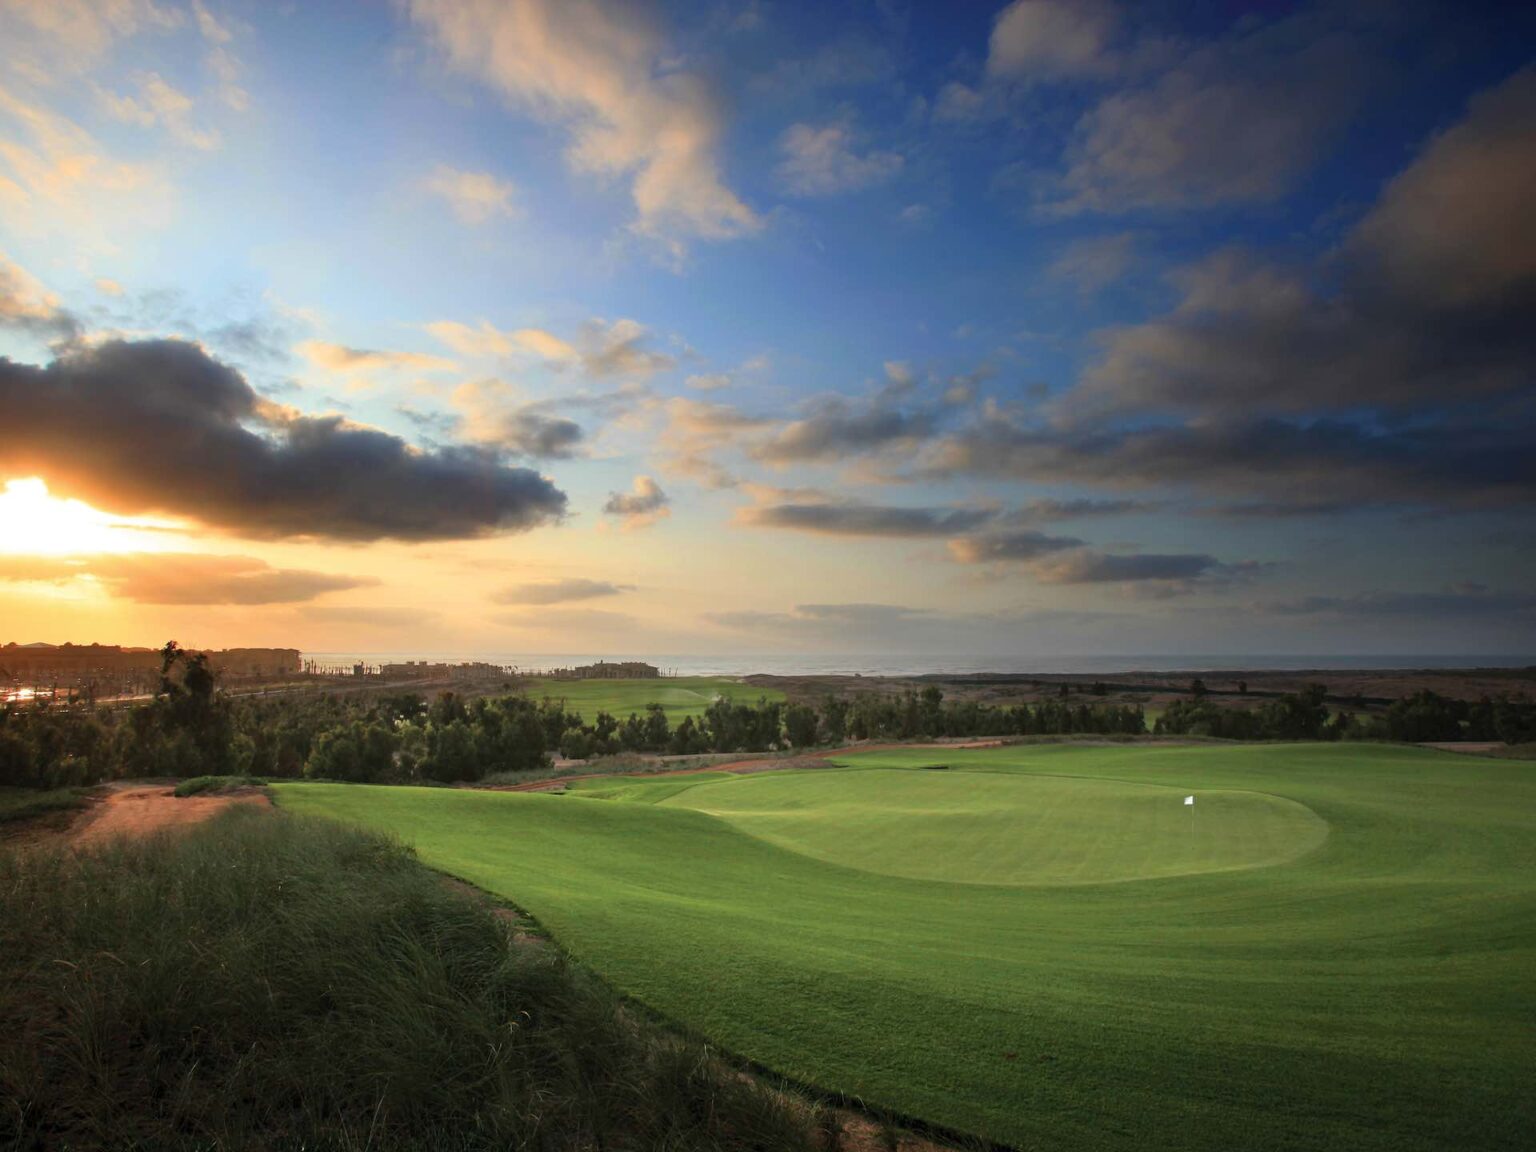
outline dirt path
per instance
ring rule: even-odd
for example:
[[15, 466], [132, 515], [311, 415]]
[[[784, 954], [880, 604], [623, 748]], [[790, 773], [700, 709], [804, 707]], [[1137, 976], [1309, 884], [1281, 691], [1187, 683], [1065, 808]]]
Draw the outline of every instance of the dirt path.
[[172, 785], [123, 784], [111, 786], [66, 833], [68, 840], [76, 846], [95, 845], [118, 836], [142, 836], [170, 828], [192, 826], [236, 804], [270, 807], [270, 799], [259, 789], [243, 789], [225, 793], [176, 798]]
[[741, 774], [782, 770], [789, 768], [818, 766], [807, 762], [821, 760], [855, 753], [897, 751], [946, 751], [1004, 746], [1001, 740], [982, 740], [957, 743], [935, 744], [864, 744], [812, 751], [779, 759], [757, 758], [686, 768], [647, 772], [618, 771], [586, 773], [531, 781], [519, 784], [490, 786], [487, 790], [522, 792], [560, 791], [575, 781], [611, 778], [656, 778], [718, 772]]

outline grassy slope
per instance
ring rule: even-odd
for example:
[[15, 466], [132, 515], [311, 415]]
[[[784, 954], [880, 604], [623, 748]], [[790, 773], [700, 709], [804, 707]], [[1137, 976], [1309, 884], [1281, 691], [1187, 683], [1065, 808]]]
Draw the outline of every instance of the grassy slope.
[[616, 680], [582, 680], [578, 681], [539, 679], [530, 681], [526, 689], [528, 696], [535, 700], [545, 697], [565, 700], [569, 709], [580, 712], [587, 723], [592, 723], [600, 710], [622, 719], [633, 713], [643, 713], [650, 702], [662, 704], [670, 722], [674, 725], [686, 716], [699, 717], [717, 694], [751, 703], [763, 696], [774, 702], [785, 698], [780, 691], [756, 688], [731, 678], [717, 677], [679, 677], [662, 679]]
[[[845, 867], [765, 842], [716, 817], [679, 806], [686, 791], [661, 804], [451, 791], [296, 785], [282, 790], [284, 805], [366, 821], [412, 838], [427, 861], [515, 899], [625, 991], [753, 1058], [790, 1075], [965, 1131], [1042, 1149], [1520, 1148], [1531, 1129], [1536, 1052], [1529, 1027], [1536, 999], [1536, 778], [1529, 767], [1404, 748], [1287, 746], [1031, 748], [946, 753], [954, 769], [1112, 779], [1184, 790], [1260, 790], [1307, 806], [1330, 826], [1320, 848], [1275, 867], [1101, 885], [1010, 887], [908, 879]], [[861, 756], [857, 763], [893, 769], [932, 761], [931, 752]]]
[[506, 1148], [788, 1152], [812, 1147], [809, 1111], [710, 1059], [701, 1047], [638, 1028], [610, 993], [547, 948], [514, 945], [485, 902], [449, 887], [391, 842], [328, 822], [235, 810], [182, 835], [117, 842], [91, 851], [0, 852], [0, 1149], [219, 1149], [483, 1152]]

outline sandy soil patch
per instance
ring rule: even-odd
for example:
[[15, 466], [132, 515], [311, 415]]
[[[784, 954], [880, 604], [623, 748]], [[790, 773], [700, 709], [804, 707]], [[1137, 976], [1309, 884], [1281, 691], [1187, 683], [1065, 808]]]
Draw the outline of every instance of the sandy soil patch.
[[270, 807], [270, 799], [263, 790], [253, 788], [181, 798], [174, 797], [174, 785], [113, 785], [100, 801], [88, 809], [68, 833], [69, 841], [78, 846], [95, 845], [118, 836], [142, 836], [170, 828], [193, 826], [234, 805]]

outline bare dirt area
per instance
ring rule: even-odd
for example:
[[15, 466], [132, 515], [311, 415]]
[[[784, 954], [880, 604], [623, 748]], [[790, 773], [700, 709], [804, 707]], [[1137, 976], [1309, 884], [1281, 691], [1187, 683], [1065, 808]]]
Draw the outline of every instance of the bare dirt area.
[[148, 785], [136, 783], [109, 786], [66, 832], [68, 841], [77, 846], [92, 846], [120, 836], [142, 836], [168, 829], [195, 825], [232, 806], [239, 805], [270, 807], [270, 799], [263, 790], [254, 788], [180, 798], [174, 797], [174, 785]]

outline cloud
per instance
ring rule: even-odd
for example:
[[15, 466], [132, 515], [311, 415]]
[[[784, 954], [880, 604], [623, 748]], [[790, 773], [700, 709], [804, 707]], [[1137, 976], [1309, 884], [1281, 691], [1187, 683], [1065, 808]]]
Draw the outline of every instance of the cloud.
[[1536, 230], [1528, 206], [1536, 194], [1536, 69], [1526, 69], [1473, 100], [1464, 119], [1428, 144], [1331, 256], [1315, 268], [1277, 264], [1240, 249], [1224, 248], [1171, 276], [1183, 297], [1171, 312], [1147, 322], [1101, 333], [1102, 353], [1072, 397], [1068, 408], [1077, 412], [1151, 410], [1299, 412], [1372, 406], [1395, 409], [1512, 394], [1529, 386], [1529, 366], [1536, 358]]
[[1536, 200], [1536, 67], [1527, 67], [1471, 101], [1464, 119], [1429, 142], [1411, 166], [1392, 181], [1350, 239], [1349, 249], [1373, 281], [1390, 291], [1438, 307], [1474, 306], [1503, 301], [1518, 290], [1529, 304], [1536, 275], [1536, 221], [1530, 207]]
[[1120, 280], [1132, 264], [1135, 253], [1136, 240], [1134, 234], [1126, 233], [1092, 237], [1073, 242], [1064, 247], [1047, 271], [1052, 278], [1070, 283], [1085, 293], [1095, 292]]
[[1229, 497], [1241, 495], [1286, 502], [1316, 500], [1318, 492], [1343, 492], [1354, 502], [1446, 506], [1518, 507], [1536, 499], [1536, 459], [1529, 450], [1530, 432], [1526, 426], [1446, 422], [1431, 426], [1365, 427], [1341, 420], [1257, 418], [1204, 419], [1185, 425], [1149, 425], [1118, 429], [1094, 425], [1065, 427], [1030, 423], [994, 410], [968, 427], [932, 442], [919, 473], [936, 477], [967, 475], [1151, 491], [1185, 488]]
[[595, 377], [623, 376], [642, 380], [676, 367], [676, 359], [670, 355], [649, 349], [644, 346], [650, 335], [648, 329], [633, 320], [620, 319], [609, 324], [597, 318], [586, 325], [578, 339], [583, 370]]
[[239, 83], [242, 65], [230, 48], [235, 36], [230, 27], [219, 21], [202, 0], [193, 0], [192, 7], [199, 31], [208, 46], [204, 59], [206, 68], [214, 76], [218, 99], [234, 111], [245, 111], [249, 104], [249, 94]]
[[95, 280], [94, 284], [98, 291], [105, 295], [113, 297], [121, 297], [124, 293], [124, 289], [120, 283], [110, 278], [100, 277]]
[[175, 340], [113, 341], [70, 351], [43, 368], [0, 360], [0, 473], [42, 476], [52, 492], [119, 513], [168, 512], [253, 537], [314, 537], [349, 540], [466, 538], [528, 529], [563, 518], [567, 497], [546, 478], [530, 470], [506, 466], [493, 451], [454, 445], [430, 452], [415, 449], [398, 437], [332, 416], [312, 416], [279, 407], [257, 395], [241, 374], [192, 344]]
[[333, 372], [346, 375], [383, 370], [413, 370], [431, 372], [449, 372], [457, 370], [458, 365], [450, 360], [432, 355], [410, 352], [361, 349], [324, 341], [310, 340], [298, 345], [297, 350], [307, 359], [317, 366]]
[[[1349, 121], [1376, 66], [1359, 32], [1333, 13], [1308, 11], [1267, 25], [1240, 24], [1236, 34], [1188, 48], [1177, 59], [1150, 70], [1151, 82], [1113, 90], [1080, 118], [1068, 150], [1066, 171], [1046, 198], [1045, 210], [1056, 215], [1180, 209], [1273, 201], [1311, 167]], [[1062, 53], [1086, 67], [1104, 65], [1093, 34], [1079, 37], [1028, 41], [1045, 53]], [[1030, 5], [1037, 17], [1049, 12], [1081, 23], [1080, 5]]]
[[731, 387], [732, 380], [729, 374], [721, 373], [714, 374], [701, 374], [691, 375], [685, 378], [684, 382], [686, 386], [699, 391], [715, 391]]
[[462, 384], [453, 392], [453, 402], [462, 414], [465, 433], [475, 441], [493, 445], [503, 452], [539, 459], [568, 459], [576, 455], [584, 437], [583, 429], [574, 420], [549, 412], [545, 403], [519, 403], [516, 389], [495, 378]]
[[988, 110], [988, 98], [985, 91], [960, 82], [951, 82], [941, 89], [936, 99], [933, 112], [934, 120], [943, 123], [963, 123], [981, 119]]
[[21, 132], [0, 138], [0, 204], [9, 204], [8, 213], [49, 222], [78, 240], [105, 214], [120, 214], [140, 229], [163, 219], [175, 196], [154, 166], [122, 163], [109, 158], [98, 142], [79, 125], [40, 106], [22, 101], [0, 86], [0, 117], [13, 123]]
[[0, 251], [0, 326], [58, 339], [69, 339], [77, 334], [79, 326], [75, 318], [61, 307], [59, 300], [27, 271]]
[[1160, 581], [1189, 581], [1212, 573], [1223, 566], [1215, 557], [1202, 554], [1111, 554], [1085, 549], [1039, 559], [1032, 566], [1033, 572], [1042, 582], [1052, 584], [1084, 584], [1114, 582]]
[[1111, 5], [1093, 0], [1016, 0], [997, 16], [990, 36], [987, 71], [990, 77], [1023, 82], [1040, 82], [1087, 76], [1102, 76], [1115, 66], [1108, 48], [1117, 28], [1117, 14]]
[[145, 127], [162, 127], [178, 142], [199, 150], [213, 150], [221, 145], [220, 133], [211, 129], [198, 129], [192, 125], [193, 100], [154, 72], [138, 74], [135, 78], [137, 96], [119, 95], [103, 89], [97, 89], [99, 98], [109, 114], [119, 121]]
[[778, 182], [791, 194], [804, 197], [828, 196], [860, 190], [888, 180], [901, 170], [904, 162], [901, 154], [885, 151], [857, 152], [854, 131], [848, 123], [835, 123], [818, 126], [799, 122], [786, 130], [780, 140], [781, 161], [777, 169]]
[[632, 493], [613, 492], [603, 507], [603, 513], [621, 518], [627, 530], [649, 526], [670, 515], [670, 498], [651, 476], [639, 475], [634, 478]]
[[1068, 500], [1052, 499], [1039, 499], [1028, 501], [1003, 517], [1010, 522], [1020, 524], [1045, 523], [1097, 517], [1107, 517], [1146, 512], [1157, 510], [1161, 505], [1154, 502], [1127, 499], [1111, 500], [1077, 498]]
[[770, 427], [772, 420], [750, 415], [733, 406], [682, 397], [674, 397], [649, 403], [640, 414], [645, 419], [659, 412], [664, 419], [655, 444], [664, 456], [666, 471], [693, 478], [712, 488], [728, 488], [737, 485], [737, 478], [717, 461], [718, 455]]
[[501, 180], [489, 173], [463, 171], [439, 164], [425, 183], [427, 190], [446, 201], [463, 224], [482, 225], [496, 216], [516, 220], [523, 215], [517, 199], [517, 187], [513, 182]]
[[274, 569], [262, 560], [246, 556], [161, 553], [132, 553], [75, 557], [0, 557], [0, 580], [46, 582], [95, 581], [117, 599], [155, 605], [263, 605], [306, 602], [326, 593], [378, 584], [373, 577], [339, 575], [300, 570]]
[[721, 111], [713, 94], [700, 77], [669, 65], [669, 51], [636, 6], [598, 0], [410, 0], [411, 18], [427, 30], [453, 67], [494, 87], [510, 101], [547, 121], [566, 126], [573, 135], [567, 161], [576, 171], [631, 176], [636, 232], [679, 246], [688, 239], [722, 240], [757, 232], [763, 221], [722, 180], [716, 156], [721, 130]]
[[551, 582], [522, 584], [495, 593], [491, 598], [495, 603], [506, 605], [546, 605], [594, 599], [618, 595], [635, 590], [633, 585], [623, 585], [581, 578], [571, 578]]
[[849, 454], [892, 449], [911, 449], [935, 430], [937, 413], [927, 409], [906, 410], [894, 402], [901, 389], [894, 392], [888, 388], [867, 400], [853, 400], [831, 395], [810, 402], [806, 416], [783, 425], [753, 450], [755, 458], [774, 463], [834, 460]]
[[951, 539], [948, 546], [951, 556], [958, 562], [964, 564], [1033, 561], [1053, 553], [1082, 546], [1083, 541], [1072, 537], [1054, 537], [1032, 530], [1018, 530]]
[[625, 317], [610, 323], [600, 317], [587, 321], [571, 341], [539, 328], [502, 330], [482, 319], [476, 327], [453, 321], [434, 322], [426, 325], [427, 332], [467, 358], [504, 359], [529, 354], [558, 368], [574, 364], [587, 375], [598, 378], [623, 377], [642, 380], [676, 367], [676, 358], [648, 347], [652, 334], [645, 326]]
[[17, 48], [25, 48], [42, 55], [44, 60], [28, 59], [29, 70], [42, 70], [46, 64], [45, 76], [58, 70], [84, 72], [99, 63], [117, 40], [131, 37], [145, 30], [165, 31], [179, 27], [184, 17], [176, 8], [147, 0], [0, 0], [0, 28]]
[[971, 531], [996, 517], [996, 510], [982, 509], [884, 506], [851, 501], [834, 503], [784, 503], [738, 509], [735, 522], [749, 526], [792, 530], [822, 535], [909, 538], [944, 536]]

